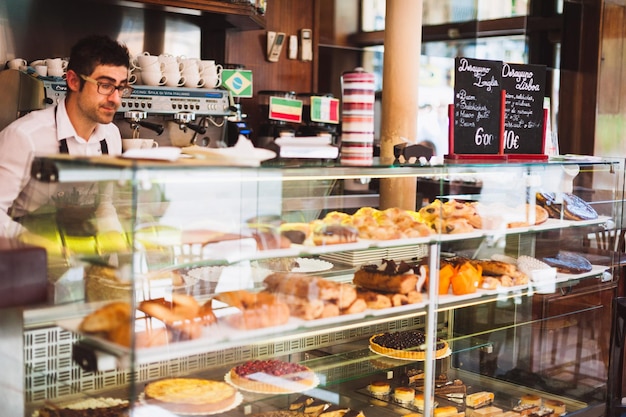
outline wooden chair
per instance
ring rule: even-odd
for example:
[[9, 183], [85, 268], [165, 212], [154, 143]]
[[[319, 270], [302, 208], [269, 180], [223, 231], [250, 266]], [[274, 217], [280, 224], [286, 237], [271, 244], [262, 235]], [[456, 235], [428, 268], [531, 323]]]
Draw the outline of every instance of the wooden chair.
[[610, 349], [609, 371], [607, 391], [607, 409], [605, 415], [608, 417], [618, 417], [626, 413], [626, 406], [624, 402], [622, 383], [624, 375], [624, 359], [626, 336], [626, 297], [616, 297], [613, 302], [613, 308], [612, 329]]
[[611, 229], [609, 230], [598, 230], [587, 235], [583, 239], [583, 246], [613, 252], [626, 252], [626, 229]]

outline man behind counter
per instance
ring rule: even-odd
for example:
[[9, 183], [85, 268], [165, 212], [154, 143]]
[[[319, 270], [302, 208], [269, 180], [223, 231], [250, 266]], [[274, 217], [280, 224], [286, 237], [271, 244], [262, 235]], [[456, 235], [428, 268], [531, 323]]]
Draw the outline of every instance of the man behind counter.
[[[72, 47], [66, 75], [67, 97], [56, 106], [32, 112], [13, 122], [0, 133], [0, 232], [0, 236], [17, 237], [24, 241], [35, 244], [45, 244], [20, 224], [11, 219], [26, 219], [34, 212], [41, 211], [53, 199], [65, 196], [69, 193], [49, 185], [47, 189], [30, 178], [30, 168], [34, 155], [67, 154], [81, 156], [94, 156], [104, 154], [119, 155], [122, 149], [119, 129], [112, 122], [117, 109], [121, 104], [121, 98], [129, 96], [133, 89], [127, 83], [130, 56], [128, 49], [123, 45], [105, 36], [90, 36], [79, 41]], [[110, 200], [102, 201], [99, 196], [94, 229], [95, 233], [120, 233], [122, 229]]]

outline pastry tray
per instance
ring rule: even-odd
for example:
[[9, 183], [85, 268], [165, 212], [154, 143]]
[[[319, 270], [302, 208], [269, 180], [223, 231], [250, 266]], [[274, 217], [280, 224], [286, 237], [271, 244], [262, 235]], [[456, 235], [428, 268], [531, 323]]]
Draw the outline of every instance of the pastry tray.
[[[423, 300], [418, 303], [376, 310], [368, 309], [359, 313], [312, 320], [305, 320], [294, 317], [290, 317], [287, 323], [281, 325], [263, 328], [247, 330], [234, 328], [226, 323], [222, 318], [238, 312], [236, 308], [230, 307], [215, 309], [218, 323], [203, 328], [202, 335], [197, 339], [173, 342], [160, 346], [141, 348], [136, 349], [138, 362], [143, 362], [171, 356], [172, 346], [176, 345], [176, 351], [191, 354], [205, 352], [207, 348], [207, 341], [210, 340], [212, 345], [222, 347], [240, 343], [244, 340], [270, 338], [300, 329], [304, 329], [328, 326], [349, 325], [356, 322], [360, 322], [367, 317], [378, 317], [388, 315], [398, 316], [402, 314], [411, 314], [424, 312], [428, 302], [427, 294], [422, 294]], [[492, 290], [478, 289], [475, 293], [460, 295], [447, 294], [438, 296], [437, 303], [443, 306], [485, 297], [511, 297], [536, 291], [538, 287], [544, 288], [548, 285], [553, 285], [552, 292], [556, 289], [557, 285], [597, 275], [607, 270], [607, 266], [592, 265], [592, 271], [580, 274], [570, 274], [558, 273], [556, 279], [552, 282], [529, 283], [524, 285], [509, 287], [500, 287]], [[117, 355], [127, 355], [131, 353], [131, 349], [117, 344], [97, 335], [83, 334], [80, 330], [81, 317], [77, 318], [58, 320], [57, 325], [69, 331], [83, 336], [83, 341], [96, 348]]]

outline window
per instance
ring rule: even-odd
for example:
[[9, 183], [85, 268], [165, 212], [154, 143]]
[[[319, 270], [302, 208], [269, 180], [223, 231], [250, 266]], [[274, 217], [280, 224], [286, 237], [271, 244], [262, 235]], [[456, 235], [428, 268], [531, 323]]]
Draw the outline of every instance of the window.
[[[439, 155], [447, 152], [447, 106], [453, 101], [453, 74], [454, 58], [460, 56], [509, 62], [529, 63], [529, 39], [526, 26], [532, 0], [424, 0], [423, 11], [423, 38], [421, 55], [418, 134], [417, 141], [428, 140], [435, 143]], [[381, 31], [381, 37], [363, 37], [370, 46], [364, 45], [363, 64], [365, 69], [376, 74], [377, 88], [383, 90], [383, 79], [384, 47], [382, 43], [385, 20], [385, 0], [361, 0], [362, 16], [361, 26], [363, 32]], [[548, 77], [552, 80], [547, 83], [553, 89], [546, 93], [552, 97], [552, 125], [556, 127], [556, 120], [558, 89], [558, 71], [549, 71]], [[451, 30], [460, 30], [460, 36], [453, 38], [449, 35]], [[562, 10], [563, 0], [556, 5], [557, 13]], [[559, 47], [557, 43], [552, 54], [558, 54]], [[380, 44], [376, 45], [371, 39], [380, 39]], [[380, 126], [376, 126], [379, 133]]]

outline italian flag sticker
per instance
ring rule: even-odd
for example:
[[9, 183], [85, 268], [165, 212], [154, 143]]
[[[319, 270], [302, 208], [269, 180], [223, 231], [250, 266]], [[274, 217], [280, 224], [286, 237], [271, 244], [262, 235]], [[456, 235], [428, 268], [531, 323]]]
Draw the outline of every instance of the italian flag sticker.
[[269, 119], [289, 122], [296, 123], [300, 123], [302, 119], [302, 114], [303, 102], [300, 100], [291, 99], [276, 97], [270, 97], [269, 110]]
[[339, 124], [339, 100], [334, 98], [329, 97], [311, 96], [311, 113], [310, 115], [311, 121], [325, 123], [330, 123]]

